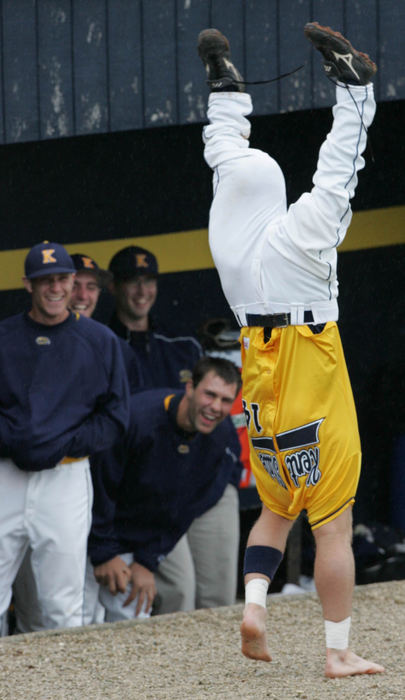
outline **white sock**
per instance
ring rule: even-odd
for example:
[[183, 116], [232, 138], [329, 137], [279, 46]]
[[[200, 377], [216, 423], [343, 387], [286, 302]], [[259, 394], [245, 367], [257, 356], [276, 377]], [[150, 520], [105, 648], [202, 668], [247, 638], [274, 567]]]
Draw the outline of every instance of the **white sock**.
[[245, 587], [245, 604], [254, 603], [263, 607], [266, 608], [267, 600], [267, 593], [269, 585], [269, 580], [262, 578], [256, 578], [248, 581]]
[[325, 625], [326, 647], [341, 650], [347, 649], [349, 645], [349, 637], [351, 622], [351, 617], [349, 617], [339, 622], [335, 622], [326, 620], [324, 621]]

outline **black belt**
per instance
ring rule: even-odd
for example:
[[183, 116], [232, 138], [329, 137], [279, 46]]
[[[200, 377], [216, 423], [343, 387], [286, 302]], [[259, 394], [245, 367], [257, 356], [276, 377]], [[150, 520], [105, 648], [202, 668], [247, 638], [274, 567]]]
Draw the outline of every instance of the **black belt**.
[[[264, 315], [252, 314], [246, 313], [246, 325], [250, 327], [262, 327], [270, 329], [277, 327], [285, 327], [291, 325], [291, 314], [289, 313], [272, 314]], [[313, 323], [314, 320], [313, 315], [311, 310], [304, 310], [303, 323]]]

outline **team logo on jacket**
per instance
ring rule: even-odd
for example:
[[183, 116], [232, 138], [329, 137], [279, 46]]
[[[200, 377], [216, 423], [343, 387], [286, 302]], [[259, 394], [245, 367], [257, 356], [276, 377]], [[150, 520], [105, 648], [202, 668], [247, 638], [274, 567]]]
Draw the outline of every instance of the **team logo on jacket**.
[[41, 346], [45, 345], [49, 345], [51, 344], [51, 340], [48, 337], [44, 336], [38, 336], [35, 340], [36, 344]]
[[190, 449], [188, 445], [186, 444], [180, 444], [179, 446], [178, 444], [177, 451], [181, 454], [188, 454], [190, 451]]
[[191, 380], [192, 378], [192, 374], [191, 370], [187, 369], [181, 369], [179, 373], [179, 379], [181, 383], [185, 383]]

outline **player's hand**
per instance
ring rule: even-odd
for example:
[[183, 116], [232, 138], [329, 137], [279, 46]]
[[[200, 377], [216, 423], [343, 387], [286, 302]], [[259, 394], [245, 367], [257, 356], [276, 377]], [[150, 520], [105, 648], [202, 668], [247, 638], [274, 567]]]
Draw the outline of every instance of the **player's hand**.
[[136, 609], [136, 617], [141, 610], [144, 603], [145, 603], [145, 612], [149, 612], [156, 594], [156, 590], [154, 574], [150, 570], [135, 561], [131, 566], [131, 581], [132, 587], [129, 595], [122, 607], [129, 605], [138, 595], [138, 599]]
[[117, 555], [112, 559], [98, 566], [94, 567], [94, 575], [98, 583], [108, 588], [111, 594], [115, 595], [119, 592], [124, 593], [131, 576], [131, 570], [120, 556]]

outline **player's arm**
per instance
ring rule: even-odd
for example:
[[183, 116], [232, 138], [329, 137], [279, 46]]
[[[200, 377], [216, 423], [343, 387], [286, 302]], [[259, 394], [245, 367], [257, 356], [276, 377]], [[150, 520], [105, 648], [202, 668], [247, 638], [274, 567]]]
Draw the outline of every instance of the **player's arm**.
[[94, 496], [93, 500], [92, 521], [88, 541], [88, 550], [91, 561], [94, 566], [107, 561], [123, 550], [115, 533], [114, 522], [119, 491], [119, 487], [123, 478], [125, 463], [120, 459], [122, 452], [118, 445], [116, 449], [106, 450], [92, 457], [90, 461]]
[[145, 381], [141, 364], [134, 349], [122, 338], [117, 336], [120, 343], [124, 364], [126, 368], [130, 393], [132, 394], [143, 390], [145, 386]]
[[144, 612], [149, 612], [156, 594], [155, 578], [153, 572], [139, 563], [134, 561], [130, 567], [130, 576], [131, 590], [129, 595], [123, 605], [124, 607], [128, 605], [138, 596], [136, 611], [137, 616], [140, 612], [145, 604]]
[[108, 588], [111, 594], [115, 595], [119, 592], [124, 593], [126, 590], [128, 582], [131, 577], [131, 571], [122, 558], [118, 555], [109, 560], [94, 567], [94, 575], [98, 583]]
[[127, 544], [123, 546], [116, 531], [115, 524], [116, 510], [127, 468], [131, 470], [135, 453], [129, 445], [130, 439], [129, 434], [136, 442], [136, 426], [131, 424], [129, 431], [125, 439], [115, 444], [112, 448], [96, 454], [90, 460], [94, 496], [91, 528], [88, 541], [88, 551], [93, 567], [112, 559], [121, 552], [126, 551]]
[[106, 352], [106, 371], [109, 375], [109, 385], [104, 395], [100, 397], [92, 413], [76, 429], [73, 437], [66, 446], [65, 455], [71, 457], [79, 457], [84, 455], [93, 454], [102, 450], [107, 449], [123, 437], [128, 428], [129, 420], [129, 390], [127, 374], [120, 346], [117, 338], [113, 337], [110, 340], [110, 352]]

